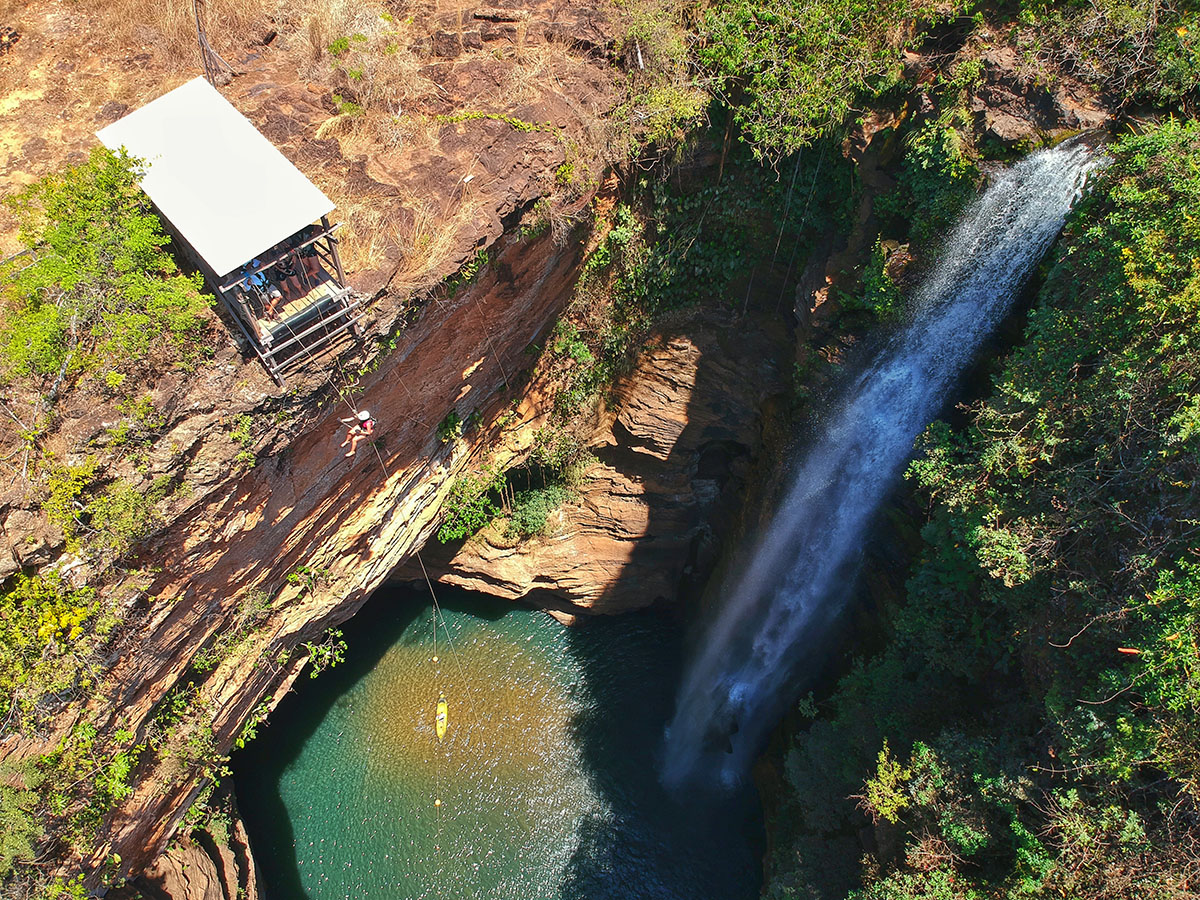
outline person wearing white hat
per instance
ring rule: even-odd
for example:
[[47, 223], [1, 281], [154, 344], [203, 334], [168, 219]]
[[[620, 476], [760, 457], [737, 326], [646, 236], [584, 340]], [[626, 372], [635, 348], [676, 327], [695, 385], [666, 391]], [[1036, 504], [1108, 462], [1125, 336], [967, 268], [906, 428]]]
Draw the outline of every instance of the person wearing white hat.
[[340, 446], [345, 447], [348, 443], [350, 448], [345, 457], [353, 457], [356, 453], [357, 445], [363, 440], [373, 435], [375, 423], [367, 409], [357, 412], [355, 420], [342, 420], [351, 422], [346, 438]]

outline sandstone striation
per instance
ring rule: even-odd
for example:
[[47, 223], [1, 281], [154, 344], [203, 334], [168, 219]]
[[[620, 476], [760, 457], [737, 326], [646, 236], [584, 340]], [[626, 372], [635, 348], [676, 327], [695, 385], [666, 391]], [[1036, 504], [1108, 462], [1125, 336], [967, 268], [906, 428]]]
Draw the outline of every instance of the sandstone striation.
[[[522, 352], [556, 316], [569, 294], [579, 257], [578, 244], [559, 249], [547, 236], [531, 245], [516, 238], [503, 239], [496, 264], [476, 284], [430, 309], [379, 368], [359, 382], [354, 401], [376, 418], [379, 437], [351, 462], [342, 457], [340, 417], [349, 411], [345, 404], [328, 409], [281, 454], [230, 480], [194, 506], [145, 550], [146, 560], [169, 560], [133, 613], [140, 615], [140, 647], [117, 661], [108, 677], [101, 717], [144, 734], [160, 701], [188, 672], [193, 656], [231, 625], [246, 597], [259, 590], [274, 598], [268, 619], [204, 684], [201, 699], [218, 748], [228, 748], [261, 698], [276, 702], [302, 669], [306, 655], [298, 647], [351, 616], [399, 563], [420, 547], [432, 532], [444, 493], [480, 447], [496, 440], [493, 424], [529, 357]], [[115, 851], [132, 871], [138, 871], [159, 853], [199, 786], [163, 762], [139, 778], [135, 792], [109, 822], [110, 844], [97, 850], [96, 861]], [[477, 412], [481, 426], [462, 440], [443, 445], [437, 437], [437, 423], [453, 409], [464, 421]], [[287, 576], [303, 567], [322, 575], [308, 584], [289, 583]]]
[[[769, 327], [767, 314], [754, 314], [739, 321], [704, 319], [661, 337], [640, 356], [635, 371], [617, 387], [613, 412], [603, 417], [588, 446], [596, 460], [587, 468], [575, 499], [559, 511], [549, 534], [515, 545], [489, 530], [456, 549], [426, 549], [424, 563], [442, 582], [497, 596], [536, 603], [569, 623], [580, 613], [616, 613], [679, 597], [681, 588], [704, 583], [739, 508], [749, 475], [763, 453], [763, 408], [770, 398], [785, 390], [787, 364], [793, 350], [787, 330]], [[410, 564], [396, 574], [399, 578], [421, 577]]]

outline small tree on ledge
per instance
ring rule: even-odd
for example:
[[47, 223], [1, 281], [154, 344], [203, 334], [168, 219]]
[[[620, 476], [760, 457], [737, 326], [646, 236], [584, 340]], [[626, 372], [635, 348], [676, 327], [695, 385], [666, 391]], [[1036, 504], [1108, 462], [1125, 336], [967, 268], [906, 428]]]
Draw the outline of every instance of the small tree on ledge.
[[0, 265], [0, 371], [6, 379], [33, 378], [44, 388], [49, 378], [51, 402], [65, 381], [85, 371], [132, 372], [152, 361], [193, 363], [203, 356], [212, 299], [201, 292], [201, 277], [183, 275], [166, 249], [169, 239], [137, 182], [143, 173], [138, 160], [97, 147], [87, 162], [46, 176], [3, 202], [18, 221], [20, 236], [28, 251]]

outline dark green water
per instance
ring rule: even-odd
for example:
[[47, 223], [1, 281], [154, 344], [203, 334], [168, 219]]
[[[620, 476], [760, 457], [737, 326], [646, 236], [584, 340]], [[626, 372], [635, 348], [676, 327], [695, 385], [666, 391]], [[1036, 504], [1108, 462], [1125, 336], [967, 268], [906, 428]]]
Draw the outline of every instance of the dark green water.
[[[345, 629], [348, 662], [312, 681], [303, 677], [250, 746], [233, 758], [238, 799], [271, 900], [370, 898], [547, 898], [661, 898], [733, 900], [758, 896], [762, 843], [759, 813], [749, 792], [731, 799], [682, 805], [665, 794], [658, 782], [662, 730], [673, 703], [681, 656], [680, 623], [654, 611], [594, 620], [568, 630], [542, 613], [463, 593], [438, 591], [444, 614], [435, 652], [429, 595], [391, 586], [381, 591]], [[434, 734], [434, 713], [439, 691], [449, 702], [449, 732], [441, 745]]]

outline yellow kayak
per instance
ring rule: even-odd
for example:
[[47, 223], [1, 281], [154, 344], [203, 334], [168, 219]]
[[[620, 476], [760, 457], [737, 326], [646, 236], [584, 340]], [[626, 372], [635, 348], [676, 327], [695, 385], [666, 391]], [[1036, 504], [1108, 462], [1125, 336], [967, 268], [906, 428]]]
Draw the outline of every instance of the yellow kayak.
[[444, 695], [440, 695], [437, 703], [435, 721], [435, 728], [437, 737], [439, 742], [443, 740], [446, 734], [448, 725], [448, 705]]

